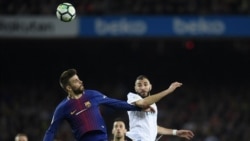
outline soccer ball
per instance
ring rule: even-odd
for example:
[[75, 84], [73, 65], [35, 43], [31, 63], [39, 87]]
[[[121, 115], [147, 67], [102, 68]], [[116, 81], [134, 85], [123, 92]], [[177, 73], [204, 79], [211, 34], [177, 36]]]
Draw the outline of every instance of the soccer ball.
[[76, 16], [76, 12], [75, 8], [71, 3], [65, 2], [60, 4], [59, 4], [56, 10], [56, 15], [58, 19], [64, 22], [68, 22], [72, 21], [75, 17]]

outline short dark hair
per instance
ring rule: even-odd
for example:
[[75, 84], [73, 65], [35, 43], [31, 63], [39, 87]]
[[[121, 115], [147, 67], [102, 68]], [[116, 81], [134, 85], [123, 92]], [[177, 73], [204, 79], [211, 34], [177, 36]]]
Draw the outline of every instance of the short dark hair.
[[65, 71], [61, 74], [59, 82], [61, 87], [66, 91], [66, 87], [69, 83], [69, 79], [73, 76], [77, 74], [77, 70], [75, 69], [69, 69]]
[[141, 75], [137, 76], [136, 80], [148, 79], [148, 77], [144, 75]]
[[125, 123], [125, 119], [121, 117], [116, 117], [114, 120], [114, 122], [121, 121]]

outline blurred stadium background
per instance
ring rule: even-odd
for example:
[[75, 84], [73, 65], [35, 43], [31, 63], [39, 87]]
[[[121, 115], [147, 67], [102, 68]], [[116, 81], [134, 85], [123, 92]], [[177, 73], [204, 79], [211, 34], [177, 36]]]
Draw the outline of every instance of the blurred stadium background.
[[[77, 68], [86, 88], [99, 90], [111, 97], [126, 100], [126, 93], [133, 90], [134, 79], [140, 74], [145, 74], [151, 79], [153, 86], [153, 92], [157, 92], [169, 86], [170, 83], [177, 80], [184, 83], [182, 88], [158, 103], [159, 113], [158, 123], [163, 126], [178, 129], [182, 128], [194, 130], [195, 136], [194, 141], [249, 141], [250, 137], [250, 104], [250, 72], [250, 0], [90, 0], [70, 1], [77, 9], [77, 19], [69, 23], [63, 23], [56, 19], [55, 12], [57, 5], [64, 1], [56, 0], [0, 0], [0, 61], [1, 65], [0, 106], [0, 141], [13, 141], [16, 132], [24, 132], [28, 134], [31, 141], [41, 140], [50, 123], [53, 110], [58, 103], [66, 96], [59, 86], [58, 81], [59, 76], [62, 71], [69, 68]], [[110, 134], [113, 118], [120, 116], [127, 118], [125, 111], [117, 111], [103, 107], [101, 110], [106, 121]], [[65, 122], [57, 133], [57, 141], [74, 141], [69, 126]], [[182, 139], [165, 135], [160, 141], [182, 141]]]

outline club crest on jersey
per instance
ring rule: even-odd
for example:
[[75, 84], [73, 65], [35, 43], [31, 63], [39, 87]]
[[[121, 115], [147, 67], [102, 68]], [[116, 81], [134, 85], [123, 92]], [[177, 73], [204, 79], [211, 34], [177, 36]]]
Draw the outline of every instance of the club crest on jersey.
[[91, 103], [88, 101], [84, 103], [85, 107], [87, 108], [91, 107]]

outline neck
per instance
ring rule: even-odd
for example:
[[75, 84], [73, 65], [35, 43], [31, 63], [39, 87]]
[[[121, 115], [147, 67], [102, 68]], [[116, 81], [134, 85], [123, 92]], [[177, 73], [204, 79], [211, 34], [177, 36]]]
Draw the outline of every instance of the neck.
[[73, 94], [68, 94], [68, 98], [71, 99], [78, 99], [83, 95], [81, 94], [77, 95]]

